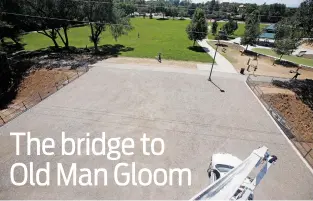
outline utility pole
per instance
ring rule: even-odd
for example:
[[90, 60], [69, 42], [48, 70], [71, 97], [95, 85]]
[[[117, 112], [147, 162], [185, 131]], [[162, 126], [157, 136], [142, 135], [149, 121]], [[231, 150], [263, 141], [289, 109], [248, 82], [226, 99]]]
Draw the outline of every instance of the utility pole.
[[216, 56], [217, 52], [218, 46], [216, 43], [216, 47], [214, 56], [212, 65], [210, 73], [208, 80], [209, 81], [211, 81], [211, 77], [213, 69], [213, 68], [215, 61]]

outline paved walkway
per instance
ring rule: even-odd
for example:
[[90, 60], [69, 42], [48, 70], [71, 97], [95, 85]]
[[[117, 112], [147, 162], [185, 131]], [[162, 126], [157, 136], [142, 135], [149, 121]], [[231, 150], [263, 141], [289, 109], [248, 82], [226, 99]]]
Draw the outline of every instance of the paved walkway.
[[[263, 145], [268, 147], [271, 154], [278, 156], [278, 161], [262, 181], [254, 193], [255, 198], [259, 200], [266, 199], [296, 199], [305, 200], [312, 199], [313, 176], [294, 151], [247, 86], [239, 74], [227, 73], [214, 73], [214, 83], [208, 82], [206, 72], [194, 70], [196, 74], [185, 73], [185, 69], [181, 72], [168, 72], [155, 71], [164, 69], [155, 64], [157, 69], [150, 69], [139, 64], [115, 64], [102, 62], [98, 63], [83, 76], [63, 88], [0, 128], [0, 185], [0, 200], [40, 199], [95, 200], [104, 198], [110, 200], [176, 200], [189, 199], [208, 185], [207, 171], [210, 156], [214, 153], [231, 153], [241, 159], [246, 158], [252, 150]], [[119, 161], [107, 160], [106, 156], [86, 155], [86, 147], [82, 145], [82, 155], [62, 156], [59, 150], [61, 143], [61, 131], [65, 132], [67, 137], [76, 139], [86, 136], [86, 132], [90, 132], [90, 140], [106, 131], [106, 139], [114, 137], [134, 139], [134, 155], [130, 156], [122, 155]], [[131, 184], [124, 187], [118, 187], [113, 176], [115, 165], [121, 161], [128, 164], [135, 162], [137, 167], [123, 167], [117, 172], [119, 181], [124, 183], [125, 177], [121, 173], [130, 174], [138, 184], [138, 171], [144, 167], [153, 171], [157, 168], [169, 169], [178, 168], [189, 168], [191, 172], [191, 186], [187, 185], [184, 175], [182, 181], [182, 186], [177, 185], [178, 177], [174, 174], [173, 185], [158, 186], [153, 184], [145, 187], [136, 186]], [[50, 185], [42, 187], [28, 184], [17, 187], [12, 184], [10, 178], [10, 168], [18, 161], [28, 165], [30, 161], [34, 162], [35, 169], [45, 167], [46, 162], [50, 162]], [[26, 156], [26, 140], [21, 140], [21, 155], [15, 155], [15, 140], [8, 134], [14, 131], [30, 131], [32, 136], [42, 139], [49, 137], [55, 140], [56, 147], [54, 156], [36, 155]], [[105, 168], [109, 176], [99, 174], [98, 185], [81, 187], [73, 185], [71, 178], [68, 186], [57, 186], [57, 163], [62, 163], [67, 176], [72, 163], [77, 163], [77, 178], [84, 174], [79, 168], [87, 168], [91, 170], [92, 184], [94, 184], [94, 169]], [[140, 139], [145, 132], [149, 138], [163, 138], [165, 146], [164, 154], [158, 156], [143, 156]], [[22, 181], [22, 174], [19, 168], [14, 174], [17, 181]], [[142, 181], [148, 181], [148, 174], [141, 174]], [[106, 177], [108, 181], [106, 186], [103, 181]], [[221, 94], [219, 88], [226, 91]], [[229, 77], [218, 77], [223, 74]]]
[[[237, 72], [232, 64], [223, 56], [219, 53], [217, 52], [216, 56], [215, 61], [217, 64], [218, 65], [214, 65], [214, 70], [222, 72], [233, 73], [237, 73]], [[208, 44], [206, 39], [204, 40], [199, 40], [197, 41], [200, 46], [213, 58], [215, 53], [215, 49], [213, 48]], [[211, 65], [206, 65], [200, 64], [202, 65], [198, 65], [198, 69], [201, 70], [209, 70], [211, 69]]]

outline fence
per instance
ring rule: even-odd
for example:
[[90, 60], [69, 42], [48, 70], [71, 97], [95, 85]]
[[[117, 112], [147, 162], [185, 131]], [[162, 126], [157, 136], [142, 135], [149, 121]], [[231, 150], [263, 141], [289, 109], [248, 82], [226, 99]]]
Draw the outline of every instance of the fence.
[[263, 92], [261, 87], [259, 86], [269, 86], [273, 85], [273, 81], [290, 81], [290, 79], [285, 78], [265, 76], [249, 75], [246, 81], [248, 85], [256, 95], [268, 111], [273, 118], [284, 132], [286, 136], [290, 139], [295, 146], [310, 165], [312, 168], [313, 166], [313, 143], [304, 142], [299, 136], [300, 136], [291, 125], [283, 116], [279, 111], [274, 108], [271, 104], [264, 99], [264, 92]]
[[35, 92], [33, 96], [17, 103], [10, 105], [7, 109], [0, 111], [0, 127], [2, 126], [6, 123], [13, 119], [32, 107], [62, 88], [87, 72], [89, 69], [88, 65], [84, 65], [86, 66], [71, 71], [76, 72], [71, 74], [73, 75], [66, 75], [66, 80], [63, 82], [59, 82], [61, 83], [55, 82], [55, 86], [47, 90], [39, 92]]

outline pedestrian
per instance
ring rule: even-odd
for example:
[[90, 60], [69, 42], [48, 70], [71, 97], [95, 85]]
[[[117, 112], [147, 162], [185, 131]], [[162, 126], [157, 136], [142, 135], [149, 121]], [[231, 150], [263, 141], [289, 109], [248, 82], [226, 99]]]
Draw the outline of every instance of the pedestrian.
[[161, 63], [162, 62], [161, 57], [161, 53], [158, 53], [158, 61]]

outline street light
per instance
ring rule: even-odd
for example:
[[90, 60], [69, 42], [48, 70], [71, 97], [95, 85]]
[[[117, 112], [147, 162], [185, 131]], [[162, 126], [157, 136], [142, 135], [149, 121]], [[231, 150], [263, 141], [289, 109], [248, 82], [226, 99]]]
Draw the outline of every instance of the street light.
[[213, 69], [213, 68], [215, 61], [216, 56], [217, 52], [218, 46], [216, 43], [216, 47], [214, 56], [212, 65], [210, 73], [208, 80], [209, 81], [211, 81], [211, 77]]

